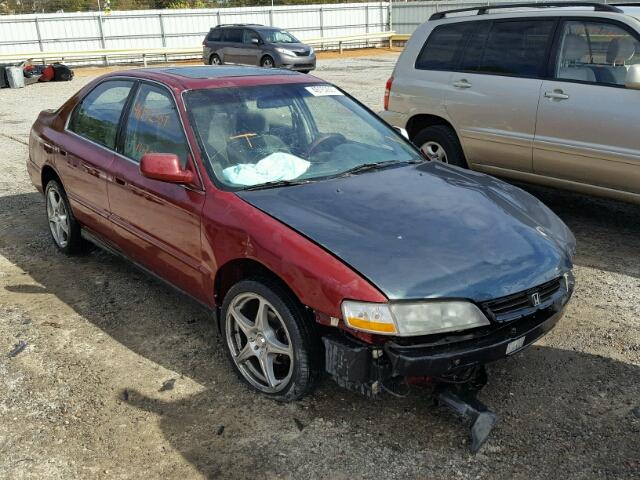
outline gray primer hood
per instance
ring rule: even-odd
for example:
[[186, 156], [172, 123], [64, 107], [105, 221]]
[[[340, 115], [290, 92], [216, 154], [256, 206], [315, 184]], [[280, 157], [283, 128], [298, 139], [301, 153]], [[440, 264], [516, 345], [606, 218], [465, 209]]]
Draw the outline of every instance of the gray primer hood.
[[518, 188], [486, 175], [432, 162], [422, 164], [395, 166], [387, 169], [289, 187], [237, 192], [241, 198], [316, 242], [365, 277], [390, 299], [463, 298], [479, 301], [505, 296], [547, 282], [571, 269], [575, 242], [573, 235], [558, 217], [534, 197]]

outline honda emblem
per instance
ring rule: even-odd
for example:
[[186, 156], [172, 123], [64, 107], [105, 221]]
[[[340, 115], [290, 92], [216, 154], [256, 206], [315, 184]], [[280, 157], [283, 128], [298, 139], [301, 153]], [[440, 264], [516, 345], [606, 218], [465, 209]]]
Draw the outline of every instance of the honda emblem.
[[532, 306], [538, 306], [540, 303], [540, 296], [539, 292], [536, 292], [531, 295]]

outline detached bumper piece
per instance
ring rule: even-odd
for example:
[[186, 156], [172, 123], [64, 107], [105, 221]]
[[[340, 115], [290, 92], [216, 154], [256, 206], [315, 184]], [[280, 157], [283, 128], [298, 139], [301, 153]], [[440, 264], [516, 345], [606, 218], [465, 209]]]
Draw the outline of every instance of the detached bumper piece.
[[[486, 382], [486, 372], [483, 366], [476, 370], [475, 381], [463, 384], [448, 384], [444, 383], [439, 385], [436, 392], [436, 399], [439, 404], [448, 408], [461, 418], [471, 423], [471, 442], [470, 449], [471, 453], [477, 453], [487, 439], [498, 420], [497, 415], [486, 406], [486, 405], [476, 398], [475, 394]], [[477, 384], [479, 379], [480, 379], [481, 384]]]

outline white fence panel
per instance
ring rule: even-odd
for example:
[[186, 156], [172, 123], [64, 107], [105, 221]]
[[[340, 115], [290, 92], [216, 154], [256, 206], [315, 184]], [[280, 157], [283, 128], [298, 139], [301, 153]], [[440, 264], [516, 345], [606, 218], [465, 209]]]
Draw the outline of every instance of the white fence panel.
[[371, 2], [319, 5], [307, 5], [272, 7], [255, 7], [185, 10], [115, 11], [108, 15], [97, 12], [0, 16], [0, 53], [36, 52], [41, 51], [76, 51], [100, 49], [182, 47], [197, 47], [211, 27], [221, 23], [254, 23], [277, 26], [290, 30], [301, 39], [351, 35], [384, 31], [388, 30], [390, 2]]

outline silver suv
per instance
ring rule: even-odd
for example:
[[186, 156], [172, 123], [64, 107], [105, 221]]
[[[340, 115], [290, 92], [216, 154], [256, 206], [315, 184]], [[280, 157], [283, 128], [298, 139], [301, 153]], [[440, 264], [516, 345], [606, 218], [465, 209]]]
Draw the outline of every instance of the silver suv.
[[565, 4], [496, 5], [436, 13], [414, 32], [399, 59], [385, 91], [385, 111], [380, 114], [389, 124], [406, 129], [411, 139], [428, 158], [513, 179], [559, 187], [640, 203], [640, 138], [638, 131], [640, 94], [640, 8], [572, 1], [570, 8]]
[[285, 68], [306, 73], [316, 68], [316, 56], [312, 47], [301, 42], [290, 33], [282, 29], [254, 24], [234, 24], [232, 25], [220, 25], [211, 29], [203, 41], [203, 60], [205, 64], [218, 65], [225, 63], [252, 65], [257, 65], [268, 68], [274, 67]]

